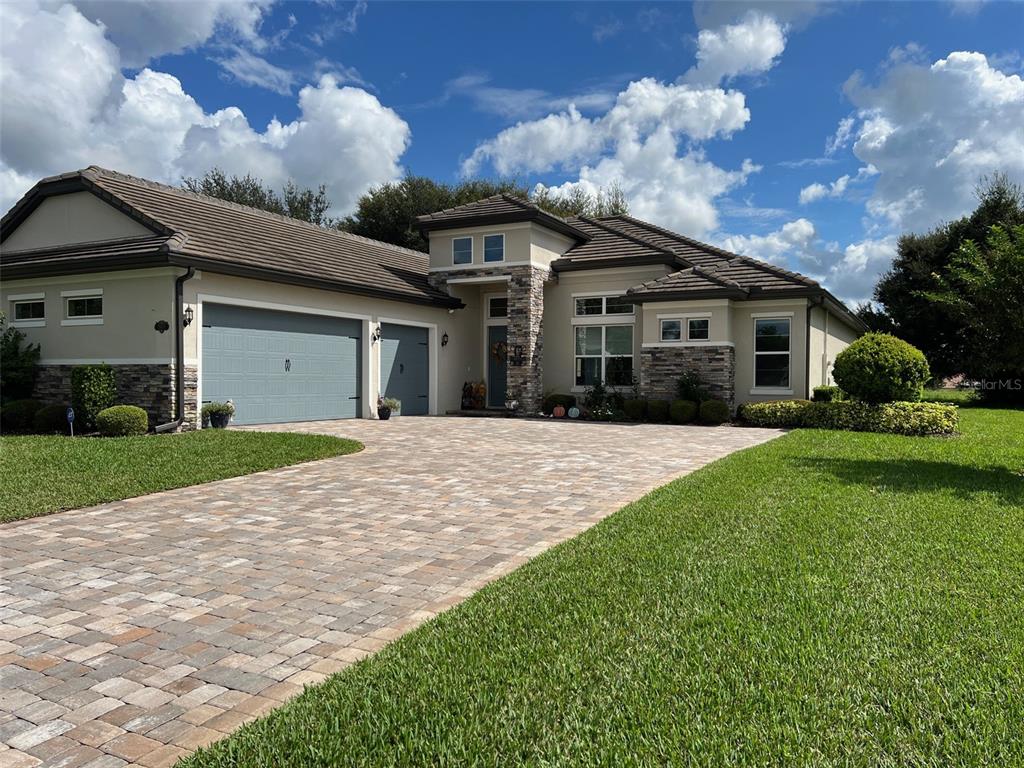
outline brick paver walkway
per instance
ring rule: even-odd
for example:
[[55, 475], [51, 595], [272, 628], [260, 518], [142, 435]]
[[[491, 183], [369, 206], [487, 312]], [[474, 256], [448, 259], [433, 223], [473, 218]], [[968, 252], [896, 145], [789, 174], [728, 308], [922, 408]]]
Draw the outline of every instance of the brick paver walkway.
[[403, 418], [387, 422], [353, 421], [285, 425], [274, 429], [332, 433], [357, 438], [368, 446], [362, 453], [0, 526], [0, 766], [161, 766], [222, 736], [454, 604], [559, 541], [569, 538], [648, 490], [730, 452], [774, 438], [774, 430], [643, 425], [631, 426], [502, 419]]

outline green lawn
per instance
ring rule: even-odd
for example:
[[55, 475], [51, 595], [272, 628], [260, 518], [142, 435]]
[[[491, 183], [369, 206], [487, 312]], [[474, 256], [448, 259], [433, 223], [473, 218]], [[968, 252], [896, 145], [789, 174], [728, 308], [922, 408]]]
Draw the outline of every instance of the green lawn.
[[0, 523], [215, 480], [362, 450], [359, 442], [321, 435], [210, 430], [196, 432], [116, 438], [74, 438], [63, 436], [13, 436], [0, 438]]
[[922, 400], [928, 402], [933, 402], [954, 404], [962, 406], [977, 404], [979, 400], [977, 392], [972, 389], [944, 389], [924, 389], [922, 396]]
[[974, 409], [962, 412], [962, 437], [944, 439], [802, 430], [721, 461], [658, 490], [584, 534], [548, 552], [426, 625], [184, 763], [189, 768], [232, 766], [454, 765], [761, 765], [866, 766], [1011, 765], [1024, 759], [1024, 412]]

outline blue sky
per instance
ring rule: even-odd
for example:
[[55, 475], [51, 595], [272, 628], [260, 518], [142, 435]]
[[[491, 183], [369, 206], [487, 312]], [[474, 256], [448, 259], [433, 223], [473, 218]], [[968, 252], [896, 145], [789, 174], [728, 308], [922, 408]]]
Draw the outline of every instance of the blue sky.
[[976, 178], [999, 169], [1024, 182], [1024, 85], [1020, 78], [1024, 4], [990, 2], [920, 3], [508, 3], [274, 3], [264, 0], [195, 0], [185, 3], [81, 1], [2, 5], [0, 192], [6, 207], [40, 176], [94, 163], [172, 183], [216, 164], [232, 172], [250, 171], [276, 185], [291, 177], [305, 184], [327, 183], [338, 213], [346, 213], [365, 189], [409, 172], [451, 182], [465, 175], [513, 175], [530, 185], [624, 188], [635, 216], [810, 274], [850, 301], [863, 299], [892, 258], [898, 233], [925, 228], [969, 210]]

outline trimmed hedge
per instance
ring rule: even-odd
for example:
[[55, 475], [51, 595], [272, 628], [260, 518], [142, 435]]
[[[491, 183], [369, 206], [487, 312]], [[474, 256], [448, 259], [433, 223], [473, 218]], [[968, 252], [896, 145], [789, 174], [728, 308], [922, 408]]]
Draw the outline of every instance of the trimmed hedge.
[[817, 386], [813, 388], [812, 400], [816, 402], [831, 402], [840, 401], [845, 399], [843, 390], [837, 386]]
[[698, 406], [696, 402], [690, 400], [680, 399], [672, 402], [670, 408], [670, 418], [673, 423], [682, 424], [688, 423], [694, 420], [698, 412]]
[[721, 424], [730, 421], [730, 410], [728, 404], [722, 400], [710, 399], [700, 403], [699, 410], [700, 420], [705, 423], [710, 424]]
[[41, 407], [35, 414], [33, 420], [33, 431], [39, 434], [69, 434], [69, 428], [66, 416], [66, 405], [53, 404]]
[[96, 418], [101, 411], [114, 405], [116, 401], [116, 385], [114, 368], [106, 364], [76, 366], [72, 368], [71, 377], [72, 406], [76, 413], [76, 424], [81, 424], [83, 432], [96, 427]]
[[647, 416], [649, 421], [656, 423], [660, 423], [667, 422], [669, 418], [670, 405], [668, 401], [664, 400], [651, 400], [647, 402]]
[[542, 404], [542, 412], [546, 415], [551, 415], [555, 407], [559, 405], [563, 406], [566, 410], [577, 405], [577, 399], [575, 395], [567, 394], [550, 394], [544, 397]]
[[647, 416], [648, 406], [648, 402], [643, 399], [626, 399], [623, 404], [623, 409], [627, 418], [633, 421], [641, 421]]
[[99, 432], [106, 437], [114, 437], [144, 435], [148, 430], [148, 416], [145, 410], [139, 407], [131, 405], [117, 405], [105, 409], [96, 416], [96, 425]]
[[930, 377], [930, 370], [924, 354], [914, 346], [890, 334], [869, 333], [862, 336], [837, 355], [833, 369], [833, 375], [836, 382], [843, 390], [854, 398], [869, 403], [920, 401], [924, 385]]
[[23, 432], [31, 430], [35, 414], [43, 406], [38, 400], [30, 399], [22, 399], [9, 402], [0, 409], [0, 428], [5, 432]]
[[744, 404], [739, 412], [745, 422], [754, 426], [771, 427], [800, 427], [886, 433], [912, 436], [951, 435], [958, 432], [958, 411], [956, 406], [936, 403], [902, 402], [875, 404], [845, 401], [834, 402], [776, 401]]

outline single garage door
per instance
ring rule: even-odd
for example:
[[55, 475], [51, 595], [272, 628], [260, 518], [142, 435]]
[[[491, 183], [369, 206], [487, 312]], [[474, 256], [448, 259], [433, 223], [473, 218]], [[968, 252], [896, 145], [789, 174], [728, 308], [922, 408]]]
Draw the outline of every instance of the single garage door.
[[386, 396], [401, 400], [401, 415], [425, 415], [429, 413], [429, 369], [428, 332], [426, 328], [389, 323], [381, 323], [381, 388]]
[[202, 337], [202, 402], [233, 400], [236, 410], [233, 423], [246, 424], [349, 418], [360, 415], [361, 323], [357, 320], [204, 303]]

